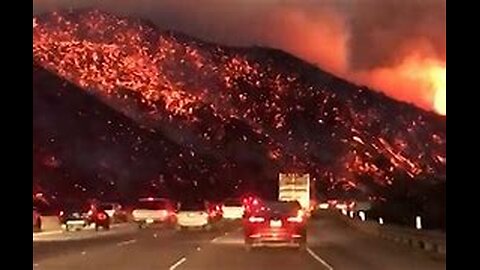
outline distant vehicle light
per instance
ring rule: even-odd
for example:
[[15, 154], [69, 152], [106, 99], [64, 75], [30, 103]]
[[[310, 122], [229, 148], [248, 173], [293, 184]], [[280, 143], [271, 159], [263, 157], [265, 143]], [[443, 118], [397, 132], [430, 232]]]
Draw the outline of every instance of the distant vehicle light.
[[61, 216], [63, 216], [64, 215], [64, 211], [60, 211], [59, 214]]
[[329, 204], [327, 203], [320, 203], [319, 206], [320, 209], [328, 209], [329, 208]]
[[260, 223], [265, 221], [266, 220], [262, 217], [250, 216], [252, 217], [249, 217], [248, 221], [251, 223]]
[[153, 201], [155, 199], [152, 197], [147, 198], [148, 201]]
[[254, 205], [258, 205], [259, 203], [257, 199], [254, 199], [252, 203]]

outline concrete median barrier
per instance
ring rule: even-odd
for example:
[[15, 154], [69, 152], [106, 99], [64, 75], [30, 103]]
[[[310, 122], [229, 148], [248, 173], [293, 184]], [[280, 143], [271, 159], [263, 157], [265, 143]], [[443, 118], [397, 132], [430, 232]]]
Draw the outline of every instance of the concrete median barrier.
[[41, 217], [42, 227], [42, 231], [52, 231], [61, 230], [61, 228], [58, 217], [56, 216], [43, 216]]
[[393, 225], [384, 224], [382, 225], [375, 221], [368, 220], [366, 221], [362, 221], [357, 218], [350, 218], [341, 214], [337, 214], [338, 217], [343, 220], [353, 228], [359, 231], [385, 239], [394, 242], [412, 247], [412, 248], [426, 251], [444, 256], [446, 253], [446, 237], [445, 233], [437, 231], [420, 230]]

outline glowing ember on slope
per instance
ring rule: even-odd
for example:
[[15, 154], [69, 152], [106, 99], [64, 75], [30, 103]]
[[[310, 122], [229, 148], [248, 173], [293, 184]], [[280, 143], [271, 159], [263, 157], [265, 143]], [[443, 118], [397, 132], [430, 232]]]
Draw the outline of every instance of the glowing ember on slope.
[[[393, 119], [380, 110], [381, 104], [368, 104], [371, 94], [361, 90], [343, 93], [331, 76], [324, 81], [307, 80], [303, 73], [296, 74], [298, 65], [291, 67], [293, 61], [284, 55], [269, 51], [269, 57], [259, 58], [243, 50], [236, 50], [209, 45], [167, 33], [160, 32], [134, 20], [122, 19], [95, 11], [74, 15], [55, 14], [48, 17], [35, 18], [38, 26], [34, 27], [34, 58], [36, 62], [61, 76], [102, 97], [107, 101], [119, 99], [127, 106], [111, 106], [130, 116], [124, 107], [139, 103], [148, 110], [147, 117], [166, 119], [178, 129], [174, 136], [181, 143], [178, 134], [207, 145], [210, 149], [225, 144], [225, 128], [230, 125], [237, 132], [237, 120], [242, 123], [244, 133], [231, 139], [242, 145], [254, 145], [264, 150], [270, 161], [280, 164], [292, 162], [328, 176], [329, 181], [341, 178], [349, 178], [356, 173], [364, 173], [374, 176], [378, 182], [385, 182], [392, 178], [393, 168], [405, 171], [412, 177], [420, 174], [424, 171], [436, 171], [435, 166], [442, 168], [442, 160], [434, 157], [444, 155], [445, 135], [441, 129], [436, 137], [426, 136], [426, 140], [420, 140], [418, 135], [430, 128], [417, 110], [414, 114], [400, 115]], [[181, 154], [166, 165], [174, 168], [183, 168], [185, 156]], [[382, 167], [376, 163], [379, 155], [384, 156], [387, 164]], [[424, 144], [430, 141], [440, 141], [442, 145], [431, 147]], [[276, 63], [272, 56], [283, 57]], [[303, 129], [312, 137], [304, 138]], [[336, 156], [343, 166], [336, 166]], [[412, 76], [411, 72], [405, 72], [406, 76]]]

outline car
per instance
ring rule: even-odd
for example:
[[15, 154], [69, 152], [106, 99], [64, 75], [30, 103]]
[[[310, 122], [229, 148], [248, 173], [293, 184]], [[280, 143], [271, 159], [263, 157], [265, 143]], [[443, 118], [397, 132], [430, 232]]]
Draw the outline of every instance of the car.
[[198, 228], [208, 230], [212, 229], [212, 225], [215, 221], [215, 212], [209, 212], [209, 208], [207, 203], [203, 202], [193, 201], [195, 202], [186, 202], [181, 204], [179, 211], [177, 214], [177, 230], [181, 230], [191, 228]]
[[176, 216], [174, 203], [171, 200], [163, 198], [156, 198], [150, 197], [148, 198], [142, 198], [138, 200], [138, 204], [132, 212], [133, 220], [137, 223], [139, 228], [144, 228], [153, 224], [162, 224], [172, 226], [176, 223]]
[[104, 230], [109, 230], [110, 228], [111, 219], [107, 212], [100, 206], [96, 208], [91, 217], [92, 222], [95, 224], [95, 230], [97, 231], [101, 228], [106, 229]]
[[217, 222], [221, 220], [223, 216], [221, 204], [219, 203], [211, 202], [207, 202], [208, 212], [210, 216], [212, 222]]
[[306, 226], [307, 218], [301, 209], [301, 205], [297, 202], [281, 202], [277, 201], [269, 202], [268, 201], [263, 203], [262, 207], [258, 208], [243, 220], [244, 240], [245, 246], [247, 250], [258, 245], [292, 245], [301, 249], [305, 248], [307, 239], [307, 233]]
[[242, 219], [244, 215], [245, 211], [245, 208], [241, 201], [236, 199], [226, 199], [222, 207], [223, 218], [225, 219], [232, 220]]
[[106, 212], [113, 223], [120, 222], [126, 222], [127, 220], [127, 215], [120, 204], [118, 203], [114, 203], [104, 202], [98, 206]]
[[261, 199], [257, 197], [248, 197], [244, 199], [243, 198], [244, 213], [243, 217], [247, 217], [257, 209], [263, 205], [261, 204], [263, 204]]
[[42, 227], [41, 215], [40, 214], [36, 207], [33, 207], [33, 230], [34, 232], [38, 232], [41, 231]]
[[59, 212], [59, 219], [60, 223], [65, 230], [65, 231], [78, 230], [83, 229], [89, 225], [89, 218], [87, 213], [85, 213], [84, 208], [74, 205], [70, 205], [63, 208], [65, 209]]

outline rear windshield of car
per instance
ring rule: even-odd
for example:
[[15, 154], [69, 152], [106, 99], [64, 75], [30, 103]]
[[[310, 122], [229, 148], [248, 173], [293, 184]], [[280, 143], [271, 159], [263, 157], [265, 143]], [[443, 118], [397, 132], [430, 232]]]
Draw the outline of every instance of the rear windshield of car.
[[71, 206], [69, 206], [71, 207], [66, 207], [63, 211], [68, 214], [75, 213], [82, 213], [87, 212], [84, 208], [84, 207], [77, 206], [79, 207]]
[[101, 206], [100, 204], [100, 209], [107, 210], [113, 210], [113, 205], [111, 204], [102, 204]]
[[180, 210], [183, 211], [204, 211], [206, 207], [205, 208], [205, 204], [201, 203], [197, 203], [195, 202], [193, 203], [182, 203], [180, 207]]
[[241, 207], [242, 205], [242, 203], [240, 201], [236, 200], [226, 200], [224, 203], [225, 207], [226, 206]]
[[299, 210], [300, 208], [299, 204], [295, 202], [266, 202], [265, 205], [266, 210], [269, 211], [283, 213], [293, 213]]
[[167, 203], [166, 201], [140, 201], [137, 206], [138, 209], [155, 210], [157, 210], [166, 209], [168, 204]]

